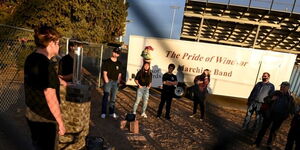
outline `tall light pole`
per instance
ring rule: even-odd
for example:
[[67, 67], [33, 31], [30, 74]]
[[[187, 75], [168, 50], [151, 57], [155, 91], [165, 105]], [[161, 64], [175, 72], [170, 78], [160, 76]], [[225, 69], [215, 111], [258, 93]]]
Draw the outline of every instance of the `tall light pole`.
[[176, 12], [176, 10], [180, 8], [180, 6], [170, 6], [171, 9], [173, 9], [173, 15], [171, 27], [169, 39], [170, 38], [171, 40], [172, 36], [172, 35], [174, 23]]

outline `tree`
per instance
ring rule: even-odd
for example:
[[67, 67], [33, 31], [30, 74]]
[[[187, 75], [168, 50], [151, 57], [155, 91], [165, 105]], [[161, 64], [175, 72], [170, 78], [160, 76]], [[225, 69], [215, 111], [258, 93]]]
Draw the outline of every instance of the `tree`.
[[[35, 28], [41, 25], [46, 25], [53, 26], [66, 37], [70, 37], [79, 40], [98, 43], [116, 43], [116, 38], [124, 34], [124, 32], [128, 6], [121, 0], [73, 0], [69, 1], [55, 0], [17, 0], [13, 1], [5, 1], [4, 5], [0, 5], [0, 23], [8, 24], [9, 25], [27, 28]], [[15, 9], [8, 9], [8, 7], [13, 8]]]

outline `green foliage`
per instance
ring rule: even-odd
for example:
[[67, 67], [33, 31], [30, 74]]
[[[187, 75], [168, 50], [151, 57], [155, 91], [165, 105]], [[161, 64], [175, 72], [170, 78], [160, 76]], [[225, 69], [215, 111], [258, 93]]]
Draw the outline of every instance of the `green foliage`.
[[[124, 0], [72, 0], [68, 1], [56, 0], [16, 0], [14, 1], [7, 1], [5, 6], [0, 5], [0, 17], [4, 16], [0, 19], [0, 23], [9, 24], [9, 25], [27, 28], [34, 28], [43, 25], [55, 26], [65, 37], [69, 37], [84, 41], [100, 43], [116, 42], [115, 38], [123, 35], [125, 26], [128, 6], [124, 4]], [[10, 11], [6, 10], [8, 5], [16, 9]]]

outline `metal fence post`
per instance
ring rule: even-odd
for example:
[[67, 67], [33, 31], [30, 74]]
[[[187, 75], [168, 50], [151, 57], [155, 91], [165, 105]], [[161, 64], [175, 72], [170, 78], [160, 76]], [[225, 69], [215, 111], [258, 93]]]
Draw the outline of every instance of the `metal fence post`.
[[69, 52], [69, 48], [68, 50], [69, 46], [69, 42], [70, 38], [66, 38], [66, 56]]
[[98, 85], [99, 89], [101, 86], [101, 79], [102, 71], [101, 73], [102, 67], [102, 63], [103, 57], [102, 59], [103, 55], [104, 47], [102, 43], [101, 48], [100, 61], [99, 68], [99, 72]]

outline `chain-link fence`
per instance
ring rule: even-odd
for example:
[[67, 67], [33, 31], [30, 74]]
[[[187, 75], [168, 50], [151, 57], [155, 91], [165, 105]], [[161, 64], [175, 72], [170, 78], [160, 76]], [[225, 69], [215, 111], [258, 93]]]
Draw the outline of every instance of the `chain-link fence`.
[[[0, 113], [10, 111], [14, 112], [18, 108], [24, 108], [25, 104], [25, 98], [23, 84], [23, 70], [24, 64], [26, 57], [36, 49], [34, 42], [33, 34], [34, 34], [33, 30], [9, 26], [0, 24], [0, 89]], [[99, 78], [101, 67], [102, 58], [104, 59], [109, 58], [111, 53], [112, 47], [101, 44], [90, 43], [86, 42], [82, 42], [83, 44], [83, 66], [88, 72], [92, 74], [94, 78], [93, 81], [96, 86], [100, 86], [100, 82]], [[53, 59], [56, 64], [61, 57], [67, 53], [67, 45], [69, 38], [61, 38], [60, 41], [60, 56]]]
[[22, 101], [24, 97], [23, 86], [23, 81], [22, 70], [26, 56], [31, 53], [34, 49], [34, 43], [32, 33], [34, 31], [25, 29], [18, 28], [14, 28], [7, 26], [1, 25], [0, 28], [0, 87], [0, 111], [3, 112], [7, 111], [13, 104], [17, 104]]

